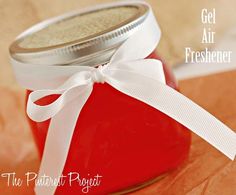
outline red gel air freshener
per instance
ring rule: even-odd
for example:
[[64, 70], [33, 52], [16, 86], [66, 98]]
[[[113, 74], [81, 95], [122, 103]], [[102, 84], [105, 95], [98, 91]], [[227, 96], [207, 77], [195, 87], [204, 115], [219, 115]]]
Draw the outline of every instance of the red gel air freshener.
[[[122, 93], [105, 83], [101, 84], [95, 83], [92, 93], [81, 112], [73, 135], [69, 152], [63, 174], [65, 176], [63, 185], [59, 186], [56, 191], [56, 194], [83, 194], [86, 190], [90, 194], [97, 194], [95, 195], [107, 194], [131, 189], [150, 181], [161, 176], [169, 171], [174, 169], [184, 161], [188, 155], [191, 137], [189, 130], [171, 118], [161, 112], [142, 102], [126, 95]], [[47, 133], [50, 121], [37, 123], [29, 119], [36, 142], [41, 156], [43, 152], [45, 140]], [[177, 86], [173, 77], [165, 65], [163, 65], [166, 78], [167, 85], [177, 90]], [[44, 105], [48, 104], [56, 99], [59, 95], [50, 95], [36, 102], [40, 105]], [[147, 58], [153, 58], [158, 59], [154, 52]], [[28, 91], [27, 96], [29, 95], [30, 91]]]

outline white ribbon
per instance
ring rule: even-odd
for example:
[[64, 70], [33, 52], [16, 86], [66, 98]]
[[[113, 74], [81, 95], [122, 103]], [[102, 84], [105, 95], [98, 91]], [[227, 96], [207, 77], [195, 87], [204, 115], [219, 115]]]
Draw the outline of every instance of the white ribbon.
[[[145, 59], [155, 48], [160, 38], [160, 29], [151, 10], [149, 15], [132, 36], [120, 46], [113, 56], [108, 64], [96, 68], [76, 65], [70, 66], [49, 66], [26, 64], [11, 59], [17, 79], [25, 88], [35, 90], [29, 96], [27, 107], [28, 116], [34, 121], [39, 122], [52, 119], [49, 127], [38, 177], [46, 174], [53, 178], [58, 178], [61, 176], [67, 157], [74, 129], [78, 119], [81, 110], [92, 92], [94, 82], [107, 83], [116, 89], [125, 94], [141, 101], [151, 106], [164, 113], [185, 126], [201, 137], [220, 151], [233, 160], [236, 153], [236, 134], [230, 129], [205, 110], [175, 90], [166, 85], [162, 64], [160, 61], [152, 59]], [[44, 106], [40, 106], [35, 103], [39, 99], [52, 94], [60, 94], [60, 97], [51, 104]], [[37, 195], [53, 195], [57, 187], [53, 186], [47, 187], [41, 186], [36, 186], [35, 190]], [[126, 3], [118, 3], [118, 5], [123, 5]]]

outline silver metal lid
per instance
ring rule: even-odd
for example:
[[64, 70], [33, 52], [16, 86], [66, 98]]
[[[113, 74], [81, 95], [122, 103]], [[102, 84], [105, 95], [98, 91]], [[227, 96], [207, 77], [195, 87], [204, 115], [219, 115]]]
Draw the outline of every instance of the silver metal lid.
[[[16, 60], [21, 62], [42, 65], [53, 65], [57, 64], [62, 65], [74, 64], [87, 65], [93, 65], [102, 64], [108, 62], [110, 58], [117, 48], [134, 32], [136, 27], [140, 25], [145, 19], [148, 13], [149, 9], [145, 4], [137, 3], [132, 3], [120, 6], [115, 5], [103, 8], [95, 9], [83, 12], [76, 12], [57, 17], [37, 24], [24, 32], [12, 43], [9, 49], [12, 57]], [[71, 33], [74, 27], [73, 26], [69, 28], [68, 32], [65, 32], [66, 36], [70, 36], [69, 38], [60, 36], [61, 30], [63, 28], [63, 23], [71, 24], [73, 22], [80, 22], [82, 19], [78, 17], [83, 17], [82, 20], [86, 25], [86, 18], [90, 17], [90, 22], [87, 27], [89, 32], [87, 35], [76, 31], [76, 33]], [[116, 17], [117, 17], [114, 24], [110, 25], [107, 20], [111, 17], [113, 17], [112, 12], [117, 12]], [[104, 26], [100, 29], [90, 30], [96, 25], [98, 25], [102, 22]], [[52, 33], [47, 34], [53, 28]], [[128, 14], [126, 18], [124, 14]], [[43, 39], [42, 43], [39, 42]], [[122, 10], [125, 10], [123, 14]]]

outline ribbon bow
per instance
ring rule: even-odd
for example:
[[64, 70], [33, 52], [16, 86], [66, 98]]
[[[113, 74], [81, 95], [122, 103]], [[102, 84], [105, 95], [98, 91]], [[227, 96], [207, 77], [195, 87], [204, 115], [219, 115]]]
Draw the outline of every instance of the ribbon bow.
[[[107, 83], [116, 89], [125, 94], [141, 101], [164, 113], [185, 126], [201, 137], [219, 150], [233, 160], [236, 153], [236, 134], [230, 129], [205, 110], [175, 90], [166, 85], [162, 64], [160, 61], [152, 59], [145, 59], [155, 48], [160, 38], [160, 30], [150, 7], [150, 11], [145, 20], [136, 30], [116, 51], [108, 64], [97, 68], [77, 65], [69, 66], [39, 66], [22, 63], [12, 59], [12, 63], [16, 74], [17, 80], [26, 88], [34, 90], [29, 96], [27, 107], [28, 116], [33, 120], [39, 122], [51, 119], [46, 140], [41, 164], [38, 177], [46, 174], [53, 178], [59, 178], [62, 173], [66, 160], [71, 141], [72, 135], [81, 110], [92, 92], [94, 82]], [[50, 104], [43, 106], [39, 106], [35, 102], [40, 99], [51, 94], [60, 94], [60, 97]], [[45, 187], [41, 186], [36, 186], [36, 193], [41, 195], [45, 194], [50, 195], [55, 192], [56, 186]], [[52, 159], [51, 155], [56, 151], [60, 151]]]

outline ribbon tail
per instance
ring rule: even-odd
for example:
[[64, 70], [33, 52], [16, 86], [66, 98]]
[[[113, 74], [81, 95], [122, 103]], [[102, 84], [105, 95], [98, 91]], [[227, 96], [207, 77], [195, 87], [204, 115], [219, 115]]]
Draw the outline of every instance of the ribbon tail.
[[38, 175], [38, 180], [44, 176], [49, 176], [54, 179], [58, 179], [57, 184], [48, 186], [42, 185], [35, 185], [35, 191], [36, 195], [53, 195], [55, 192], [64, 168], [69, 150], [71, 141], [78, 117], [83, 107], [86, 102], [92, 91], [92, 87], [90, 85], [85, 92], [73, 100], [52, 118], [50, 124], [47, 135], [45, 144], [44, 151]]
[[236, 153], [236, 133], [229, 128], [221, 122], [208, 112], [186, 97], [180, 93], [166, 85], [156, 80], [146, 78], [142, 80], [139, 76], [131, 82], [130, 81], [126, 82], [117, 76], [116, 79], [110, 77], [107, 81], [113, 87], [120, 91], [153, 107], [169, 116], [177, 121], [189, 129], [212, 145], [232, 160], [234, 160]]

